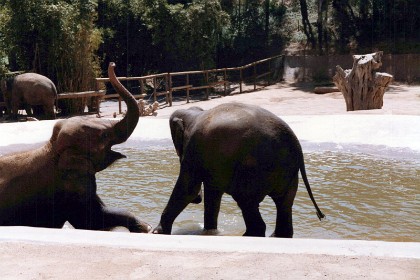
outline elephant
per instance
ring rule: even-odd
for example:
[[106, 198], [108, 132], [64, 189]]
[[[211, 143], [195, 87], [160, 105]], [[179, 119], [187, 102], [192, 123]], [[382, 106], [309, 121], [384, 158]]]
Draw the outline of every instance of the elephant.
[[300, 170], [305, 185], [320, 220], [325, 217], [316, 204], [307, 178], [301, 145], [291, 128], [281, 119], [267, 110], [257, 106], [238, 103], [225, 103], [206, 111], [198, 107], [177, 110], [170, 116], [169, 125], [174, 146], [180, 161], [180, 172], [169, 200], [161, 215], [160, 222], [152, 232], [158, 234], [171, 234], [172, 226], [176, 218], [190, 202], [201, 200], [201, 187], [203, 183], [204, 195], [204, 230], [216, 230], [222, 195], [226, 193], [232, 196], [241, 210], [246, 226], [245, 236], [265, 236], [266, 226], [259, 212], [259, 205], [266, 195], [272, 198], [277, 208], [276, 227], [271, 236], [289, 238], [293, 237], [292, 208], [298, 185], [298, 174]]
[[138, 122], [139, 112], [135, 98], [130, 93], [117, 79], [114, 72], [115, 63], [110, 63], [108, 70], [109, 80], [127, 105], [126, 115], [120, 120], [98, 118], [86, 116], [73, 117], [59, 121], [54, 125], [52, 135], [47, 143], [38, 149], [7, 155], [0, 157], [0, 226], [25, 226], [55, 228], [62, 228], [65, 222], [69, 222], [75, 229], [100, 230], [110, 230], [119, 226], [125, 227], [131, 232], [150, 232], [152, 227], [125, 210], [108, 208], [97, 194], [96, 173], [108, 167], [117, 160], [126, 156], [111, 149], [113, 145], [125, 142], [133, 132]]
[[3, 79], [1, 82], [1, 89], [3, 93], [4, 99], [8, 108], [11, 113], [11, 119], [17, 119], [18, 111], [22, 106], [25, 109], [28, 116], [33, 116], [33, 115], [47, 119], [55, 119], [55, 114], [54, 107], [57, 97], [57, 90], [53, 82], [48, 78], [42, 75], [35, 73], [24, 73], [11, 78]]

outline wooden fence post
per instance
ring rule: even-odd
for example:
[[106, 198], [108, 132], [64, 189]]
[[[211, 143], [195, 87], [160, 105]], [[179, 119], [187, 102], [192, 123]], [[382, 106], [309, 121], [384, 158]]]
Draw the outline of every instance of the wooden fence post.
[[[187, 103], [189, 103], [189, 87], [186, 88], [187, 96]], [[186, 85], [189, 85], [189, 74], [187, 74], [186, 77]]]
[[254, 90], [256, 90], [257, 76], [256, 65], [258, 64], [254, 63], [253, 67], [254, 69], [253, 68], [254, 72], [254, 75], [253, 73], [254, 77], [253, 77], [254, 79]]
[[143, 79], [140, 79], [140, 94], [142, 95], [144, 92], [144, 83]]
[[224, 69], [224, 93], [226, 96], [227, 92], [227, 71], [225, 67]]
[[[208, 87], [209, 82], [209, 78], [208, 71], [205, 71], [205, 79], [206, 87], [207, 85]], [[207, 87], [206, 90], [206, 100], [210, 99], [209, 98], [209, 88]]]
[[169, 81], [169, 91], [168, 95], [166, 99], [166, 102], [169, 103], [169, 106], [172, 106], [172, 77], [170, 73], [168, 73]]
[[153, 77], [153, 83], [154, 91], [153, 89], [154, 102], [158, 101], [157, 100], [157, 95], [156, 97], [157, 91], [157, 84], [156, 77]]
[[242, 67], [240, 67], [240, 93], [242, 93], [242, 88], [243, 76]]

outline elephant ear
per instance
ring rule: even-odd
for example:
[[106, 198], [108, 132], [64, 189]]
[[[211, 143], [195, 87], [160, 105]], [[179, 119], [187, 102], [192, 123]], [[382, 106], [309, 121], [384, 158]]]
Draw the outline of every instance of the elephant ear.
[[181, 157], [183, 153], [184, 130], [184, 124], [183, 120], [177, 117], [173, 117], [175, 118], [171, 118], [170, 123], [171, 134], [174, 145], [178, 156]]
[[87, 156], [81, 154], [76, 151], [74, 151], [71, 149], [65, 149], [60, 155], [58, 162], [58, 166], [59, 170], [64, 171], [72, 171], [78, 173], [94, 175], [96, 173], [95, 168], [91, 160], [85, 157]]

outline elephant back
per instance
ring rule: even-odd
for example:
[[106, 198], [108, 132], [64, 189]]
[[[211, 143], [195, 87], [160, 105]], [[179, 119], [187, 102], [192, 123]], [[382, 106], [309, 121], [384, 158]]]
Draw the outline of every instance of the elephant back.
[[14, 94], [20, 94], [27, 103], [33, 105], [39, 105], [44, 104], [46, 99], [51, 100], [55, 100], [57, 96], [57, 92], [56, 88], [54, 84], [50, 79], [45, 76], [35, 73], [25, 73], [15, 77], [12, 87], [14, 88]]

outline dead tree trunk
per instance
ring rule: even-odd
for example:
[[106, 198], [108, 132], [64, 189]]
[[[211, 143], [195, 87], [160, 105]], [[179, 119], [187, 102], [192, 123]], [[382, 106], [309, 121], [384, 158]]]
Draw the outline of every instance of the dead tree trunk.
[[381, 59], [383, 52], [380, 51], [375, 53], [363, 55], [353, 55], [353, 65], [352, 69], [344, 70], [339, 66], [336, 66], [337, 71], [333, 79], [334, 82], [337, 87], [343, 94], [347, 107], [347, 111], [377, 109], [381, 109], [383, 105], [383, 97], [386, 89], [392, 80], [393, 76], [389, 74], [376, 72], [374, 70], [379, 68], [382, 64]]

